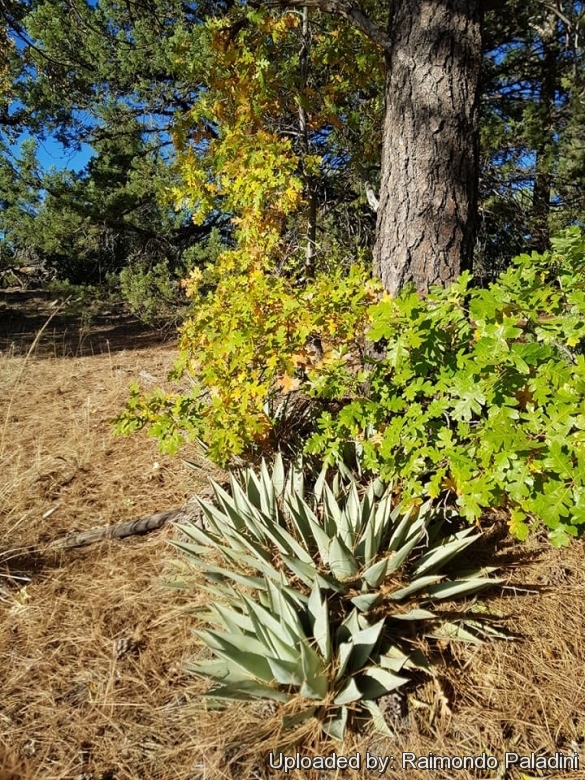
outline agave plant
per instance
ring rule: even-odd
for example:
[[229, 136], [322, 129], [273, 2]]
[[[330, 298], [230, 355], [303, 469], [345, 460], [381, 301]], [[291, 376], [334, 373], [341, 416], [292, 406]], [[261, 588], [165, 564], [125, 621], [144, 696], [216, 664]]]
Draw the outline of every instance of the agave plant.
[[432, 611], [433, 602], [466, 596], [498, 582], [487, 569], [462, 572], [453, 580], [444, 571], [445, 565], [477, 539], [480, 533], [469, 527], [449, 534], [449, 515], [444, 509], [441, 515], [429, 504], [393, 507], [392, 490], [373, 482], [362, 495], [350, 474], [329, 486], [323, 473], [308, 498], [301, 463], [286, 472], [281, 457], [277, 457], [271, 472], [263, 461], [259, 474], [247, 468], [239, 480], [232, 476], [230, 493], [214, 483], [215, 504], [199, 500], [206, 520], [204, 529], [191, 524], [179, 526], [190, 541], [174, 542], [205, 575], [206, 587], [215, 600], [200, 613], [211, 627], [196, 632], [215, 657], [193, 663], [192, 670], [216, 683], [209, 695], [215, 698], [248, 699], [267, 698], [290, 703], [289, 710], [297, 716], [318, 715], [327, 734], [341, 739], [350, 714], [369, 712], [378, 728], [387, 730], [376, 700], [410, 681], [410, 670], [432, 671], [421, 653], [411, 651], [414, 634], [478, 642], [498, 631], [462, 614], [455, 621]]

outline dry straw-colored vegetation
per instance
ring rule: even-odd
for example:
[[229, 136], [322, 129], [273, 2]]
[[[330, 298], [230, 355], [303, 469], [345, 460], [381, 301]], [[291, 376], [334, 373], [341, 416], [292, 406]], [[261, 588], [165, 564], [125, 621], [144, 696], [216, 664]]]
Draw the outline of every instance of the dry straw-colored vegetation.
[[[161, 458], [152, 439], [115, 439], [109, 421], [122, 408], [130, 378], [163, 383], [174, 349], [119, 315], [96, 314], [92, 322], [57, 314], [32, 345], [52, 308], [40, 297], [4, 297], [0, 311], [0, 779], [182, 780], [265, 777], [268, 750], [286, 745], [287, 736], [278, 733], [278, 717], [268, 717], [262, 707], [236, 704], [223, 712], [204, 709], [200, 696], [205, 686], [185, 673], [184, 664], [199, 651], [186, 607], [202, 598], [195, 587], [191, 593], [164, 588], [173, 573], [172, 527], [147, 536], [66, 552], [51, 551], [49, 542], [68, 533], [117, 522], [177, 506], [201, 486], [179, 459]], [[423, 682], [409, 694], [409, 718], [401, 723], [394, 740], [377, 740], [366, 733], [341, 746], [323, 742], [311, 725], [286, 751], [312, 755], [374, 751], [399, 757], [402, 750], [424, 755], [476, 755], [485, 750], [502, 760], [505, 751], [548, 753], [581, 750], [585, 733], [585, 556], [582, 542], [557, 552], [537, 540], [523, 546], [507, 538], [495, 521], [480, 554], [501, 566], [508, 587], [485, 598], [488, 610], [503, 617], [517, 640], [478, 647], [436, 648], [441, 683]], [[429, 771], [400, 770], [398, 759], [393, 778], [429, 778]], [[581, 770], [547, 776], [585, 778], [585, 750]], [[375, 777], [375, 771], [339, 772], [338, 777]], [[311, 778], [309, 771], [292, 771], [290, 778]], [[314, 777], [336, 777], [335, 773], [315, 772]], [[500, 780], [522, 774], [498, 772]], [[458, 771], [457, 778], [474, 777], [473, 773]]]

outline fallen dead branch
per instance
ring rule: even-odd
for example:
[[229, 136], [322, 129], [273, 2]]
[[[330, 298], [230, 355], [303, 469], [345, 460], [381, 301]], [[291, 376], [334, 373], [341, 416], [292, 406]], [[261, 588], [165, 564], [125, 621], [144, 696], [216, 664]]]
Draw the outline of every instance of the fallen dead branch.
[[144, 516], [136, 519], [117, 524], [90, 529], [86, 531], [73, 533], [51, 543], [48, 549], [72, 549], [87, 546], [99, 542], [115, 539], [121, 539], [133, 536], [146, 534], [159, 529], [169, 522], [183, 521], [196, 522], [201, 519], [202, 513], [198, 506], [193, 500], [183, 506], [162, 512]]

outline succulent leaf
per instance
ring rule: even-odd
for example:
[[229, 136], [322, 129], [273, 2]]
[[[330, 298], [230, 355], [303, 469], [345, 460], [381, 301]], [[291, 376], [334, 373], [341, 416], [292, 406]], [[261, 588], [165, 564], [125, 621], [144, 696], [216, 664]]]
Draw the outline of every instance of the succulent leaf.
[[285, 686], [298, 686], [302, 685], [303, 677], [302, 667], [300, 663], [289, 662], [275, 658], [268, 658], [267, 660], [273, 673], [274, 680], [278, 683]]
[[326, 663], [331, 662], [331, 641], [328, 608], [326, 600], [322, 600], [319, 585], [315, 581], [308, 604], [310, 613], [313, 619], [313, 635], [322, 656]]
[[438, 568], [443, 566], [467, 547], [479, 538], [480, 534], [474, 532], [474, 527], [466, 528], [441, 542], [438, 546], [434, 547], [422, 556], [413, 569], [413, 574], [418, 575], [427, 573], [431, 573]]
[[379, 666], [372, 666], [365, 669], [360, 676], [360, 686], [364, 698], [374, 700], [400, 687], [410, 680], [406, 677], [401, 676]]
[[301, 641], [300, 644], [302, 669], [303, 673], [303, 681], [300, 692], [302, 696], [312, 699], [325, 700], [327, 696], [329, 685], [326, 673], [326, 666], [323, 659], [310, 647], [306, 641]]
[[373, 625], [369, 625], [353, 634], [351, 638], [352, 647], [352, 651], [350, 659], [350, 667], [355, 671], [363, 667], [365, 663], [369, 660], [379, 639], [385, 624], [385, 620], [381, 620]]
[[382, 594], [373, 592], [375, 593], [368, 593], [359, 595], [351, 598], [351, 603], [361, 612], [368, 612], [378, 605], [382, 600]]
[[214, 483], [215, 504], [199, 501], [208, 525], [203, 529], [188, 524], [180, 526], [188, 540], [173, 543], [206, 578], [201, 587], [214, 598], [211, 604], [196, 613], [209, 627], [195, 633], [216, 657], [191, 664], [192, 671], [213, 682], [210, 698], [268, 699], [304, 702], [299, 713], [283, 716], [285, 725], [318, 715], [324, 732], [340, 740], [353, 715], [368, 712], [377, 728], [389, 732], [376, 700], [408, 683], [415, 672], [432, 673], [432, 667], [419, 649], [412, 649], [412, 634], [448, 640], [478, 642], [503, 635], [494, 627], [464, 613], [456, 623], [423, 606], [438, 600], [462, 598], [501, 581], [490, 577], [491, 569], [460, 571], [451, 579], [443, 568], [480, 536], [473, 528], [454, 532], [446, 512], [439, 513], [430, 502], [406, 507], [394, 504], [391, 485], [383, 492], [379, 481], [362, 490], [347, 469], [338, 471], [330, 484], [324, 469], [311, 492], [305, 489], [302, 463], [298, 461], [286, 472], [281, 456], [276, 457], [272, 470], [262, 461], [259, 473], [247, 468], [239, 480], [232, 476], [229, 492]]
[[341, 581], [352, 578], [358, 573], [359, 566], [355, 558], [344, 542], [340, 537], [336, 536], [331, 539], [328, 553], [329, 561], [329, 565], [334, 576], [341, 580]]
[[335, 712], [334, 716], [324, 721], [323, 726], [323, 731], [330, 737], [339, 741], [343, 740], [348, 718], [348, 707], [342, 706]]
[[277, 453], [274, 460], [273, 469], [271, 479], [277, 497], [282, 496], [285, 490], [287, 482], [286, 477], [286, 473], [283, 459], [281, 453]]
[[339, 705], [345, 705], [359, 700], [363, 698], [363, 693], [358, 686], [354, 677], [350, 677], [342, 691], [334, 698], [333, 703]]
[[375, 589], [382, 583], [386, 576], [389, 560], [388, 558], [383, 558], [372, 565], [364, 571], [362, 575], [369, 588]]
[[430, 586], [427, 590], [427, 595], [433, 599], [451, 599], [465, 595], [469, 595], [502, 582], [501, 579], [474, 578], [465, 580], [449, 582], [445, 582]]
[[220, 634], [214, 631], [208, 630], [206, 631], [195, 631], [196, 635], [221, 658], [225, 660], [228, 666], [240, 668], [252, 678], [261, 680], [268, 683], [272, 682], [274, 678], [266, 657], [262, 654], [264, 650], [259, 641], [249, 637], [238, 637], [235, 642], [230, 642], [227, 634]]
[[391, 737], [394, 736], [387, 724], [383, 714], [376, 702], [372, 700], [365, 700], [362, 701], [364, 706], [370, 713], [373, 725], [376, 731]]
[[429, 593], [433, 585], [443, 579], [443, 576], [439, 575], [431, 575], [427, 576], [423, 576], [418, 578], [405, 587], [399, 589], [388, 595], [389, 600], [394, 601], [401, 601], [419, 591], [424, 590]]

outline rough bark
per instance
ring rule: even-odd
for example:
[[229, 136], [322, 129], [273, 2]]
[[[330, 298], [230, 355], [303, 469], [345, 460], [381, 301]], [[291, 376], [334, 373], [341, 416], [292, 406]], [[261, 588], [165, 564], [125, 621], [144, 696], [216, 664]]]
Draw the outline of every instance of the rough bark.
[[434, 283], [449, 284], [464, 269], [470, 266], [473, 247], [478, 175], [478, 100], [481, 59], [481, 0], [393, 0], [388, 30], [390, 45], [387, 49], [386, 106], [376, 244], [374, 250], [374, 271], [393, 296], [408, 282], [412, 282], [423, 294]]

